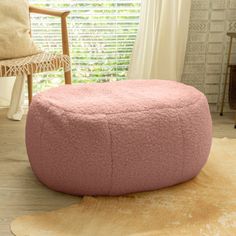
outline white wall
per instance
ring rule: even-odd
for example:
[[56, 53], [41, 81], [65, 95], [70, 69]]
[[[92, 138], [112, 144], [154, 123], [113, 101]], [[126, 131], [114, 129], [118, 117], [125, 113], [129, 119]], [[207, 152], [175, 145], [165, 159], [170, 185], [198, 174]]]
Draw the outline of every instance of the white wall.
[[[212, 111], [219, 111], [223, 84], [224, 74], [226, 69], [227, 49], [229, 42], [226, 32], [229, 31], [236, 31], [236, 0], [192, 0], [191, 18], [190, 23], [189, 36], [185, 61], [184, 73], [182, 78], [183, 82], [194, 86], [206, 94]], [[233, 49], [234, 51], [232, 60], [236, 65], [236, 48], [234, 45]], [[227, 103], [226, 105], [226, 110], [229, 110]]]

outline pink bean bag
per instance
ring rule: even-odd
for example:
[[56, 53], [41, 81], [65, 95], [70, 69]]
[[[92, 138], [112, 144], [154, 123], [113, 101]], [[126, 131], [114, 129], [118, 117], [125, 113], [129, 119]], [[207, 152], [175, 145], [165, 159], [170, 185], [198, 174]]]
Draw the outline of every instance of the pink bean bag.
[[73, 86], [64, 86], [46, 91], [35, 96], [29, 110], [26, 129], [26, 142], [29, 159], [33, 170], [39, 180], [50, 188], [54, 190], [77, 195], [118, 195], [142, 191], [154, 190], [173, 185], [189, 180], [197, 175], [206, 162], [209, 154], [212, 130], [210, 113], [206, 97], [200, 92], [194, 88], [177, 82], [156, 80], [140, 80], [136, 81], [126, 81], [92, 84], [81, 84]]

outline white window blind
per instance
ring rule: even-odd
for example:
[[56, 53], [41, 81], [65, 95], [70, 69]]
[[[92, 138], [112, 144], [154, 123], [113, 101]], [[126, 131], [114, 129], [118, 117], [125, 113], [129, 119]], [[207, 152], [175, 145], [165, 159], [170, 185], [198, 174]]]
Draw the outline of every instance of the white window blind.
[[[39, 7], [43, 7], [61, 9], [69, 9], [71, 13], [68, 18], [68, 25], [70, 44], [70, 49], [72, 60], [72, 69], [74, 82], [81, 82], [94, 81], [99, 82], [115, 80], [121, 80], [126, 78], [127, 71], [133, 46], [136, 36], [139, 20], [140, 0], [74, 0], [68, 1], [56, 0], [30, 0], [30, 3]], [[61, 47], [60, 28], [60, 20], [61, 19], [33, 14], [31, 19], [33, 38], [40, 47], [46, 50], [59, 52]], [[47, 75], [37, 77], [39, 84], [37, 90], [41, 90], [45, 85], [52, 86], [63, 81], [63, 77], [61, 73], [47, 73]], [[47, 81], [45, 76], [50, 77]]]

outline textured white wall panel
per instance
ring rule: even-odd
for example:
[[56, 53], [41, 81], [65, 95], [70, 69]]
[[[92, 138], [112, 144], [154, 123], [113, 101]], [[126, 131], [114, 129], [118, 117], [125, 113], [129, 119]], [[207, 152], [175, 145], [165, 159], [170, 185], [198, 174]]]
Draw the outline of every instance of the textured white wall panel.
[[[189, 84], [197, 88], [206, 94], [212, 111], [219, 111], [222, 96], [224, 76], [226, 71], [227, 52], [229, 44], [229, 39], [226, 35], [227, 31], [236, 32], [236, 0], [192, 0], [191, 16], [189, 30], [189, 35], [185, 61], [184, 73], [182, 79], [184, 83]], [[236, 64], [236, 40], [235, 40], [231, 62]], [[227, 102], [228, 96], [227, 92], [225, 110], [230, 110]]]

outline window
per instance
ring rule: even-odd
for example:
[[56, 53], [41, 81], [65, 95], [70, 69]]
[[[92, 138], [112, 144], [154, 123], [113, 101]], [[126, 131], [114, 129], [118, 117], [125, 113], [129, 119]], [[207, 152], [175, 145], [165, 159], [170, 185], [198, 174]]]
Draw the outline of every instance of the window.
[[[126, 78], [130, 57], [135, 39], [139, 22], [140, 0], [79, 0], [67, 1], [68, 3], [62, 0], [30, 0], [30, 3], [40, 7], [47, 7], [61, 9], [68, 9], [72, 11], [68, 19], [68, 24], [72, 62], [73, 82], [104, 82], [114, 80], [121, 80]], [[59, 52], [61, 47], [60, 30], [60, 19], [33, 14], [31, 22], [33, 38], [40, 47], [47, 50]], [[35, 78], [39, 81], [35, 85], [37, 91], [54, 85], [62, 82], [63, 78], [62, 73], [46, 73]]]

